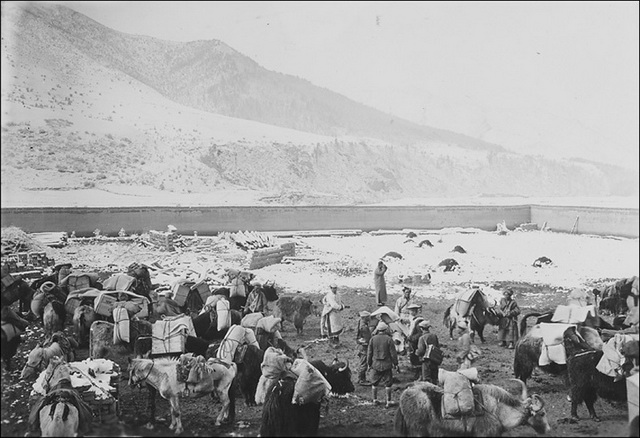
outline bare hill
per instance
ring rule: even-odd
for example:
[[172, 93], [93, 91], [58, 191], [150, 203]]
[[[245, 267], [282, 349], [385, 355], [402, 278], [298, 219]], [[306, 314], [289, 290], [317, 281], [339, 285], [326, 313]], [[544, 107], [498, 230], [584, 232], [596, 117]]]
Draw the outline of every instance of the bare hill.
[[637, 194], [637, 173], [595, 163], [572, 163], [510, 153], [500, 146], [455, 133], [413, 124], [357, 103], [299, 78], [268, 71], [220, 41], [172, 42], [117, 32], [65, 7], [41, 3], [2, 3], [2, 186], [6, 188], [41, 190], [139, 185], [165, 190], [196, 193], [243, 188], [267, 193], [270, 203], [349, 203], [372, 202], [403, 197], [499, 195], [542, 196], [604, 196]]

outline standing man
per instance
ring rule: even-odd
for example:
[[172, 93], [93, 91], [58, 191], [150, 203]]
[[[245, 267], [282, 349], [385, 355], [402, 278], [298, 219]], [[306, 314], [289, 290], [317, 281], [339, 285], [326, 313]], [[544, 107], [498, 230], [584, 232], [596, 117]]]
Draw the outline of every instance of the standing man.
[[336, 344], [339, 342], [339, 336], [343, 330], [342, 318], [340, 313], [345, 307], [342, 303], [341, 298], [338, 293], [337, 286], [334, 282], [330, 286], [330, 291], [323, 298], [322, 302], [324, 306], [321, 317], [321, 334], [324, 338], [329, 337], [332, 342]]
[[436, 385], [438, 384], [438, 380], [439, 366], [442, 361], [442, 356], [438, 357], [433, 354], [430, 358], [425, 355], [426, 354], [430, 344], [439, 350], [440, 346], [438, 338], [436, 334], [431, 334], [430, 331], [431, 324], [425, 320], [419, 323], [419, 327], [422, 332], [422, 336], [418, 340], [417, 356], [422, 359], [422, 370], [421, 380], [429, 382]]
[[359, 318], [356, 334], [356, 341], [358, 345], [359, 373], [358, 384], [365, 386], [371, 385], [366, 378], [366, 374], [368, 369], [367, 360], [368, 345], [372, 336], [370, 326], [369, 328], [370, 318], [370, 313], [366, 311], [359, 312], [360, 320]]
[[390, 334], [388, 325], [384, 322], [380, 322], [374, 331], [373, 336], [370, 341], [367, 352], [367, 364], [371, 370], [372, 394], [372, 400], [375, 405], [380, 405], [381, 401], [377, 400], [378, 386], [385, 386], [386, 402], [386, 408], [397, 406], [397, 402], [391, 401], [391, 394], [393, 379], [393, 368], [398, 366], [398, 361], [396, 349]]
[[498, 337], [500, 341], [500, 346], [507, 347], [507, 341], [509, 342], [508, 347], [510, 349], [514, 349], [514, 345], [517, 340], [518, 336], [517, 318], [520, 313], [520, 310], [518, 305], [513, 298], [513, 289], [507, 289], [504, 292], [499, 306], [502, 316], [499, 322], [499, 326]]
[[386, 305], [387, 297], [386, 282], [384, 276], [387, 270], [387, 266], [384, 264], [383, 260], [379, 260], [377, 266], [374, 271], [374, 281], [376, 292], [377, 305], [380, 306]]
[[403, 296], [397, 299], [394, 310], [400, 319], [401, 322], [406, 325], [409, 325], [413, 317], [410, 306], [415, 305], [411, 296], [412, 290], [407, 286], [403, 286], [402, 291]]

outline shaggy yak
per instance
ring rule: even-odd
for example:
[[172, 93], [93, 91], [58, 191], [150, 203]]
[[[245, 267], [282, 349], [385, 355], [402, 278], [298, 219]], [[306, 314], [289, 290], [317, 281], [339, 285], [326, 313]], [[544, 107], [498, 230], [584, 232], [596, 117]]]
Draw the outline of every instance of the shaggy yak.
[[304, 323], [307, 317], [311, 315], [319, 316], [317, 306], [308, 298], [300, 296], [281, 296], [276, 302], [276, 306], [273, 315], [276, 318], [281, 318], [283, 328], [285, 320], [293, 323], [299, 335], [302, 334]]
[[[571, 416], [573, 420], [578, 420], [577, 409], [580, 404], [585, 403], [592, 419], [596, 422], [600, 421], [593, 406], [599, 396], [605, 399], [615, 401], [627, 401], [627, 388], [626, 379], [615, 380], [615, 378], [602, 373], [596, 368], [603, 355], [603, 351], [591, 348], [583, 342], [576, 342], [574, 337], [565, 335], [565, 345], [567, 356], [567, 369], [571, 393]], [[630, 360], [621, 366], [627, 370], [634, 366]], [[637, 352], [637, 341], [630, 341], [636, 343], [635, 351]]]
[[526, 387], [522, 381], [522, 392], [520, 397], [514, 396], [499, 386], [486, 384], [478, 384], [473, 386], [474, 397], [482, 400], [483, 415], [478, 416], [443, 420], [441, 411], [442, 399], [444, 392], [442, 388], [427, 382], [420, 382], [404, 390], [400, 397], [400, 402], [395, 417], [394, 426], [396, 433], [400, 436], [467, 436], [482, 437], [499, 436], [506, 431], [521, 425], [529, 424], [538, 433], [543, 434], [550, 431], [543, 400], [536, 394], [528, 397]]
[[[566, 365], [553, 362], [543, 366], [539, 366], [539, 361], [543, 346], [543, 339], [541, 333], [541, 327], [538, 323], [524, 336], [519, 339], [515, 346], [514, 363], [514, 373], [516, 378], [526, 382], [531, 377], [533, 370], [537, 367], [546, 372], [557, 375], [563, 374], [567, 379], [566, 369]], [[563, 337], [566, 349], [567, 341], [570, 339], [586, 348], [598, 350], [602, 351], [603, 342], [596, 329], [584, 326], [576, 329], [576, 326], [570, 326], [564, 332]]]

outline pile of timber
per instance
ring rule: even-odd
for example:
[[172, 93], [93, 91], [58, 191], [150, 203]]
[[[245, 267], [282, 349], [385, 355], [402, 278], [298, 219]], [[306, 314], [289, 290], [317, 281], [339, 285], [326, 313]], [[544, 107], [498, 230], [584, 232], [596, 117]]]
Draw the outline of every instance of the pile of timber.
[[275, 240], [271, 235], [259, 232], [239, 231], [237, 233], [229, 234], [229, 238], [235, 242], [240, 247], [246, 250], [252, 250], [271, 247], [275, 246]]
[[67, 245], [68, 237], [66, 232], [42, 232], [38, 233], [30, 233], [29, 236], [36, 241], [46, 246], [57, 248], [61, 248]]
[[285, 238], [298, 237], [328, 237], [339, 236], [343, 237], [350, 236], [358, 236], [362, 234], [362, 230], [312, 230], [308, 231], [282, 231], [272, 232], [271, 234], [277, 237]]

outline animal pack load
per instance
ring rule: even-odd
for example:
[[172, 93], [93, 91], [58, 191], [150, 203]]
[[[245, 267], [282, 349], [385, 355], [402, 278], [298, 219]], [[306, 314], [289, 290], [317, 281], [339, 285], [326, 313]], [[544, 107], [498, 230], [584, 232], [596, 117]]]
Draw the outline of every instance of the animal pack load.
[[252, 329], [243, 327], [239, 325], [232, 325], [227, 332], [220, 345], [216, 354], [217, 358], [226, 360], [232, 362], [239, 346], [246, 344], [253, 345], [259, 349], [259, 345], [256, 339], [255, 334]]
[[186, 336], [196, 336], [192, 320], [188, 315], [180, 315], [173, 317], [165, 318], [155, 322], [152, 327], [152, 355], [158, 355], [180, 353], [185, 353]]
[[181, 279], [175, 282], [172, 289], [173, 295], [173, 299], [177, 302], [180, 307], [186, 306], [192, 311], [199, 312], [204, 306], [204, 304], [211, 295], [211, 291], [207, 283], [203, 281], [197, 283], [182, 279]]
[[473, 415], [475, 405], [473, 392], [470, 379], [464, 375], [459, 373], [451, 373], [445, 375], [444, 382], [444, 391], [442, 399], [442, 408], [443, 418], [448, 419], [456, 418]]
[[595, 306], [591, 305], [586, 306], [572, 305], [558, 305], [551, 319], [552, 322], [574, 324], [584, 324], [597, 318], [596, 315]]
[[639, 415], [639, 379], [640, 373], [636, 373], [626, 379], [628, 405], [629, 423]]
[[100, 291], [94, 302], [94, 309], [97, 314], [108, 317], [112, 316], [114, 308], [123, 305], [118, 303], [129, 301], [140, 307], [140, 310], [130, 317], [136, 316], [141, 319], [146, 319], [149, 315], [148, 307], [149, 301], [147, 298], [128, 291]]
[[331, 386], [319, 370], [304, 359], [296, 359], [290, 369], [297, 377], [292, 398], [292, 404], [297, 404], [318, 403], [331, 392]]
[[[115, 362], [105, 359], [88, 359], [78, 362], [69, 362], [71, 386], [78, 392], [83, 400], [91, 407], [95, 421], [106, 423], [117, 422], [119, 413], [118, 408], [120, 369]], [[44, 388], [46, 369], [39, 375], [32, 387], [30, 400], [34, 401], [47, 394]]]
[[136, 278], [133, 277], [126, 274], [114, 274], [103, 282], [103, 286], [104, 290], [113, 290], [111, 291], [120, 290], [131, 291], [135, 288]]
[[270, 346], [265, 352], [261, 366], [261, 375], [256, 389], [255, 398], [256, 404], [260, 405], [264, 404], [267, 393], [272, 384], [291, 368], [291, 359], [280, 350]]
[[463, 317], [467, 317], [470, 316], [471, 306], [477, 303], [482, 303], [486, 307], [490, 307], [485, 294], [479, 289], [472, 289], [464, 291], [457, 296], [455, 301], [454, 308], [457, 314]]
[[542, 338], [543, 342], [539, 359], [539, 366], [543, 366], [548, 365], [553, 362], [557, 364], [564, 365], [567, 359], [565, 347], [563, 341], [564, 332], [570, 327], [575, 327], [575, 324], [551, 323], [540, 323], [538, 328], [536, 325], [529, 333], [533, 336]]
[[102, 289], [102, 285], [100, 285], [99, 281], [99, 277], [97, 273], [73, 272], [59, 282], [59, 286], [64, 288], [66, 287], [67, 291], [70, 292], [77, 290], [84, 290], [92, 287], [95, 288]]

